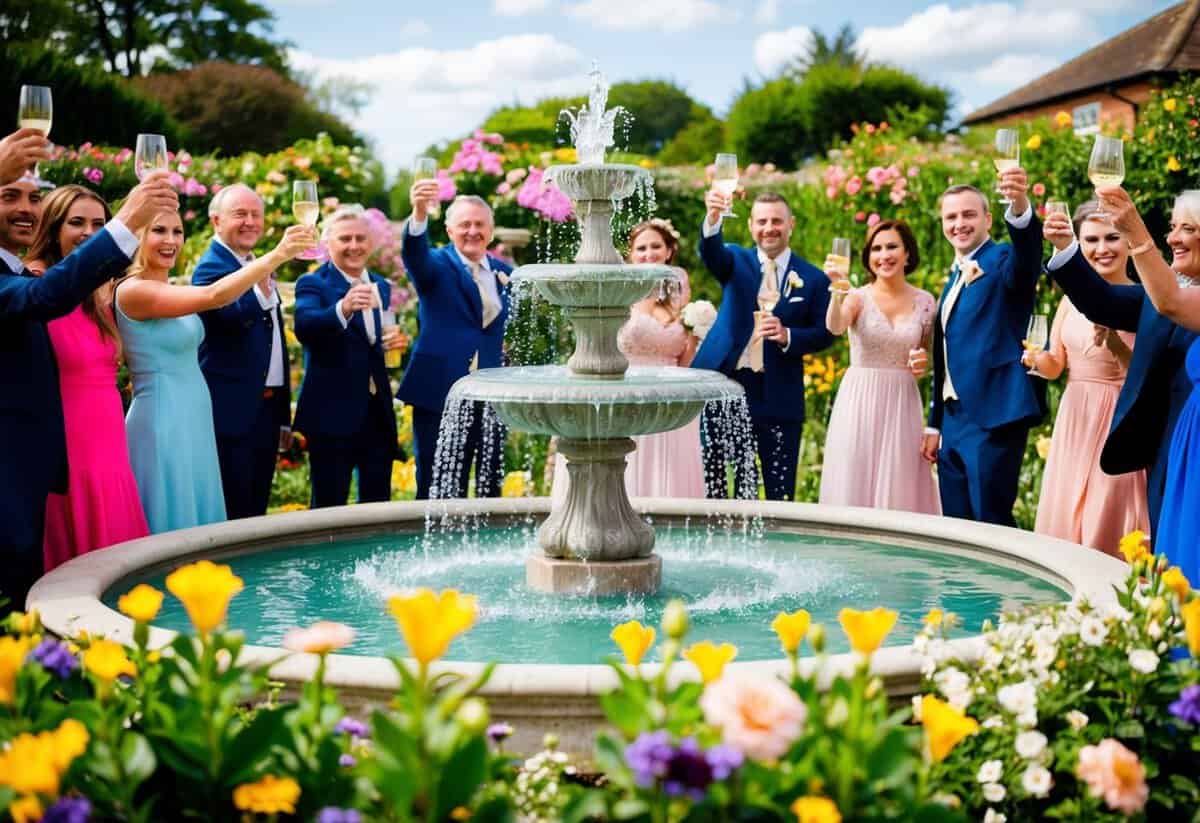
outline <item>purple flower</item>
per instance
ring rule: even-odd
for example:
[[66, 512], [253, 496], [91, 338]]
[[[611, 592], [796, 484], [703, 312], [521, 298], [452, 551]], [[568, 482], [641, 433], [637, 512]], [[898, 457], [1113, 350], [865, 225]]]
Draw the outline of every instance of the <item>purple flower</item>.
[[330, 806], [322, 808], [317, 814], [316, 819], [316, 823], [361, 823], [362, 818], [360, 813], [356, 810], [352, 809], [344, 809]]
[[705, 754], [706, 759], [712, 771], [713, 779], [717, 781], [724, 780], [744, 763], [744, 756], [739, 750], [719, 744], [709, 749]]
[[488, 727], [486, 733], [489, 739], [495, 744], [499, 744], [513, 734], [513, 727], [509, 724], [505, 722], [493, 723]]
[[1200, 726], [1200, 685], [1192, 685], [1185, 688], [1181, 693], [1179, 699], [1168, 706], [1170, 713], [1182, 721], [1193, 725]]
[[353, 755], [346, 753], [339, 756], [339, 765], [346, 768], [351, 768], [357, 764], [357, 760]]
[[694, 738], [683, 738], [673, 753], [667, 765], [667, 773], [664, 780], [664, 791], [670, 796], [686, 795], [696, 801], [702, 800], [708, 787], [713, 781], [712, 769], [705, 755]]
[[625, 760], [634, 773], [636, 784], [646, 789], [653, 786], [659, 778], [667, 774], [668, 766], [674, 750], [671, 744], [669, 734], [664, 731], [642, 733], [625, 749]]
[[42, 823], [89, 823], [91, 809], [89, 801], [83, 797], [66, 797], [59, 800], [47, 810], [42, 819]]
[[46, 638], [30, 653], [30, 657], [40, 663], [45, 669], [54, 673], [61, 679], [66, 680], [79, 665], [77, 658], [72, 654], [66, 646], [51, 638]]
[[350, 717], [344, 717], [339, 720], [334, 729], [335, 733], [344, 734], [359, 738], [365, 738], [369, 737], [369, 730], [366, 724], [360, 721]]

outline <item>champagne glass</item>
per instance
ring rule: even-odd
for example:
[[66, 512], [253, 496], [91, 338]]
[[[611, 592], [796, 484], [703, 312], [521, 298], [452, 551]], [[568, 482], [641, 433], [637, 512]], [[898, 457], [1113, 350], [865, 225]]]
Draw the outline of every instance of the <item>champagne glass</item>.
[[[39, 130], [44, 136], [48, 136], [52, 123], [52, 95], [50, 87], [30, 85], [22, 85], [19, 94], [18, 125], [21, 128], [31, 128]], [[37, 164], [35, 164], [31, 172], [35, 178], [39, 177]]]
[[[418, 156], [413, 163], [412, 172], [415, 181], [429, 180], [436, 181], [438, 168], [436, 159], [429, 156]], [[429, 216], [435, 218], [440, 215], [440, 201], [436, 200], [427, 206]]]
[[836, 269], [846, 277], [848, 282], [850, 270], [851, 242], [849, 238], [835, 237], [832, 241], [831, 257]]
[[[1039, 352], [1044, 350], [1048, 339], [1048, 324], [1046, 315], [1032, 315], [1029, 322], [1026, 338], [1023, 342], [1024, 349], [1033, 352]], [[1035, 362], [1027, 372], [1032, 375], [1038, 374]]]
[[[395, 369], [400, 367], [402, 362], [402, 351], [398, 347], [384, 350], [385, 362], [385, 367], [389, 369]], [[386, 337], [389, 331], [397, 326], [395, 312], [385, 308], [380, 311], [382, 333]]]
[[720, 215], [723, 219], [737, 216], [732, 210], [732, 198], [738, 187], [739, 174], [736, 154], [728, 153], [717, 153], [715, 160], [715, 166], [713, 184], [714, 188], [722, 194], [730, 199], [730, 206]]
[[[998, 174], [1012, 168], [1016, 168], [1019, 164], [1020, 144], [1019, 132], [1014, 129], [998, 129], [995, 136], [994, 145], [995, 153], [993, 157], [993, 161]], [[1006, 205], [1011, 204], [1011, 200], [1002, 196], [998, 201]], [[1000, 190], [998, 180], [996, 191]]]
[[167, 146], [165, 136], [158, 134], [137, 134], [134, 164], [135, 175], [140, 181], [153, 172], [168, 169]]
[[[1125, 176], [1125, 167], [1123, 153], [1124, 141], [1119, 138], [1097, 135], [1091, 153], [1088, 169], [1088, 176], [1094, 187], [1111, 186], [1120, 186]], [[1102, 207], [1093, 216], [1108, 220], [1108, 215], [1103, 212]]]
[[1062, 200], [1048, 200], [1045, 205], [1045, 212], [1047, 216], [1054, 214], [1062, 214], [1070, 218], [1069, 206], [1067, 202]]
[[[315, 226], [319, 217], [320, 211], [318, 196], [317, 182], [309, 180], [294, 180], [292, 190], [292, 207], [293, 215], [299, 223], [308, 226]], [[309, 260], [316, 260], [320, 254], [315, 247], [304, 251], [297, 255], [298, 259]]]

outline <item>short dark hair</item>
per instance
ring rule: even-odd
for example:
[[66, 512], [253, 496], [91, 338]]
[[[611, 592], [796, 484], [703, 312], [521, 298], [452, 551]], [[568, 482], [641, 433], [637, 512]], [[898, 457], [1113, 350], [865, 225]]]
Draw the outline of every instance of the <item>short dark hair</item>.
[[981, 189], [969, 184], [956, 184], [947, 188], [938, 199], [939, 210], [944, 199], [948, 196], [967, 192], [971, 192], [978, 196], [982, 204], [983, 208], [985, 214], [990, 214], [990, 204], [987, 197]]
[[906, 276], [915, 271], [920, 262], [918, 246], [914, 233], [905, 221], [896, 219], [891, 219], [880, 221], [868, 229], [864, 246], [861, 251], [861, 260], [868, 277], [871, 283], [877, 278], [870, 265], [870, 249], [877, 235], [882, 231], [891, 230], [897, 232], [905, 249], [907, 256], [904, 272]]
[[779, 193], [772, 191], [763, 191], [754, 198], [752, 205], [763, 204], [782, 203], [790, 216], [792, 212], [787, 200]]

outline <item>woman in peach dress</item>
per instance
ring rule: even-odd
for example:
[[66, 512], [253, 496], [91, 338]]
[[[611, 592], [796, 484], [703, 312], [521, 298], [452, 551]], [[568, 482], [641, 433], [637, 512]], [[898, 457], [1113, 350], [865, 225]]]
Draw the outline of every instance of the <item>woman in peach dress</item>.
[[[632, 367], [688, 366], [696, 351], [697, 339], [681, 324], [680, 313], [691, 297], [687, 273], [677, 268], [678, 288], [665, 284], [631, 307], [630, 317], [618, 333], [618, 345]], [[704, 474], [700, 448], [699, 417], [674, 431], [635, 437], [636, 450], [627, 456], [625, 479], [628, 495], [650, 497], [705, 497]], [[639, 224], [632, 229], [629, 237], [630, 263], [671, 265], [680, 242], [669, 221], [653, 219]], [[556, 455], [551, 495], [558, 500], [566, 496], [567, 465], [561, 455]]]
[[[1059, 405], [1044, 474], [1034, 531], [1118, 555], [1119, 538], [1133, 530], [1149, 531], [1145, 471], [1110, 476], [1101, 470], [1099, 460], [1129, 363], [1135, 335], [1098, 326], [1085, 318], [1065, 296], [1058, 305], [1051, 331], [1049, 351], [1024, 354], [1025, 365], [1034, 365], [1041, 376], [1052, 380], [1067, 372], [1067, 384]], [[1088, 201], [1075, 212], [1075, 229], [1084, 258], [1108, 282], [1119, 285], [1133, 284], [1127, 274], [1128, 246], [1118, 231], [1109, 221], [1095, 218], [1096, 201]]]

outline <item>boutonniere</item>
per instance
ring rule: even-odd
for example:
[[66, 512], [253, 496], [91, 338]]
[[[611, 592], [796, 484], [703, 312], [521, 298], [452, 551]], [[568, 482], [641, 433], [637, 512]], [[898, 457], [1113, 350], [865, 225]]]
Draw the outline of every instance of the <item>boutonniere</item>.
[[507, 287], [510, 281], [510, 277], [506, 274], [498, 271], [496, 275], [497, 280], [502, 287]]
[[985, 275], [985, 273], [979, 264], [974, 260], [968, 260], [961, 266], [961, 275], [964, 280], [964, 286], [972, 283], [979, 278]]
[[787, 279], [787, 290], [789, 294], [794, 289], [798, 289], [804, 287], [804, 280], [795, 272], [789, 272]]

